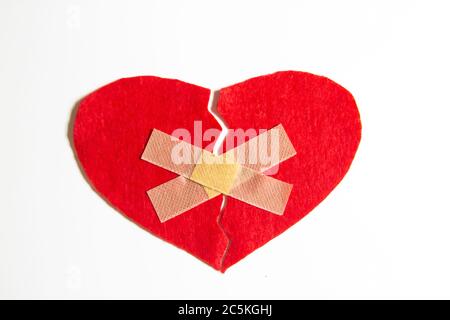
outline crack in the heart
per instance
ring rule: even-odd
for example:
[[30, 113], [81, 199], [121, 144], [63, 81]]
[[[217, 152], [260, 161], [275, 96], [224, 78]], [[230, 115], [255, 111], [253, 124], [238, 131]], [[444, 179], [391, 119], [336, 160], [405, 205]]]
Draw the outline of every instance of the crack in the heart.
[[[213, 116], [220, 125], [222, 130], [215, 144], [213, 149], [213, 153], [217, 155], [224, 142], [228, 132], [228, 128], [225, 122], [222, 118], [217, 109], [217, 104], [220, 94], [220, 90], [211, 90], [211, 91], [208, 103], [208, 110]], [[227, 245], [225, 249], [222, 254], [220, 262], [219, 270], [224, 273], [223, 265], [231, 244], [231, 239], [227, 233], [226, 233], [225, 229], [221, 223], [227, 202], [227, 197], [224, 195], [222, 195], [222, 202], [219, 213], [217, 217], [217, 224], [220, 229], [227, 240]]]
[[225, 249], [222, 254], [222, 257], [220, 261], [220, 267], [219, 271], [224, 272], [223, 268], [224, 262], [228, 252], [231, 245], [232, 240], [231, 239], [225, 230], [225, 229], [221, 223], [221, 221], [223, 217], [224, 212], [224, 208], [226, 207], [227, 200], [227, 196], [223, 195], [222, 194], [223, 200], [222, 205], [219, 214], [217, 218], [217, 223], [220, 229], [224, 235], [227, 239], [227, 245]]

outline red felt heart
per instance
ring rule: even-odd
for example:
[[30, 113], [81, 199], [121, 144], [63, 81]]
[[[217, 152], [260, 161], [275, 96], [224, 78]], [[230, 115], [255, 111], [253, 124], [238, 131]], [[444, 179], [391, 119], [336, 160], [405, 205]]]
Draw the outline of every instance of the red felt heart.
[[[287, 132], [297, 152], [296, 156], [281, 164], [276, 178], [295, 185], [283, 216], [277, 216], [229, 197], [224, 213], [218, 222], [222, 197], [217, 197], [164, 223], [160, 222], [145, 192], [175, 177], [177, 175], [139, 159], [153, 128], [169, 133], [178, 128], [186, 128], [194, 135], [193, 122], [201, 119], [204, 130], [211, 128], [221, 129], [207, 109], [210, 90], [176, 80], [147, 76], [119, 80], [95, 91], [80, 102], [73, 129], [73, 137], [76, 153], [83, 168], [92, 185], [110, 204], [136, 223], [153, 234], [187, 251], [217, 269], [223, 271], [297, 222], [325, 198], [339, 182], [348, 170], [360, 141], [361, 127], [358, 110], [351, 94], [341, 86], [326, 78], [306, 73], [288, 71], [259, 77], [219, 90], [218, 111], [230, 128], [255, 129], [269, 129], [281, 123]], [[210, 144], [206, 140], [202, 147]]]

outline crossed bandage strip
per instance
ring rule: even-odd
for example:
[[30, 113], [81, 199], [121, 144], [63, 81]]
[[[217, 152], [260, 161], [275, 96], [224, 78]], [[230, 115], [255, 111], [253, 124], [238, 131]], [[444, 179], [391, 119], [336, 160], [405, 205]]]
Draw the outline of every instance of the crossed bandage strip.
[[[156, 129], [153, 130], [142, 155], [142, 159], [175, 173], [180, 176], [147, 191], [148, 195], [161, 222], [171, 219], [221, 194], [226, 195], [278, 215], [282, 215], [292, 189], [292, 185], [261, 173], [268, 169], [261, 159], [248, 156], [259, 152], [257, 149], [261, 144], [274, 143], [272, 137], [276, 136], [278, 157], [270, 163], [272, 167], [294, 156], [296, 152], [282, 125], [278, 125], [219, 156], [193, 145], [175, 138]], [[180, 161], [174, 161], [173, 153], [174, 149], [187, 151], [192, 157], [188, 163], [177, 163]]]

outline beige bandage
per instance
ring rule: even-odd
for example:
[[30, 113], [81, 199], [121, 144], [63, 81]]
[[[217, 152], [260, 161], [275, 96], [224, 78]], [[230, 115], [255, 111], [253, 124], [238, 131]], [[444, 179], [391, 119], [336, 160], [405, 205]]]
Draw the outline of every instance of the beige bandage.
[[[161, 222], [166, 221], [220, 194], [227, 195], [279, 215], [283, 213], [292, 188], [292, 185], [264, 175], [259, 172], [268, 169], [260, 162], [252, 163], [248, 153], [261, 142], [267, 143], [267, 137], [276, 133], [279, 142], [278, 157], [276, 162], [270, 164], [273, 166], [295, 155], [295, 151], [283, 127], [280, 125], [256, 137], [222, 155], [218, 156], [170, 136], [158, 130], [153, 130], [141, 159], [143, 159], [180, 175], [180, 176], [148, 191], [149, 196]], [[187, 151], [190, 156], [188, 163], [179, 163], [172, 158], [174, 149]], [[237, 159], [240, 154], [242, 159]]]

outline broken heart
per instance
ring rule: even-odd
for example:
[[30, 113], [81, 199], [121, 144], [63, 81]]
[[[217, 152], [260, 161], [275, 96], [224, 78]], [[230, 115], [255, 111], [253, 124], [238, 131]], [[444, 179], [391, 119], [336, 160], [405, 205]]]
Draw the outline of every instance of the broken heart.
[[[164, 132], [172, 132], [176, 128], [185, 128], [194, 135], [194, 121], [202, 121], [203, 128], [220, 132], [220, 127], [207, 109], [210, 90], [177, 80], [147, 76], [121, 79], [95, 91], [81, 101], [74, 121], [73, 140], [77, 157], [91, 184], [110, 204], [136, 223], [153, 234], [183, 249], [217, 269], [223, 271], [297, 222], [325, 198], [341, 180], [349, 169], [360, 140], [361, 127], [358, 110], [351, 94], [345, 89], [329, 79], [302, 72], [287, 71], [254, 78], [220, 90], [217, 110], [230, 128], [261, 128], [270, 129], [282, 123], [298, 155], [280, 164], [280, 169], [273, 178], [294, 185], [282, 215], [276, 215], [231, 197], [221, 213], [222, 196], [216, 196], [178, 216], [163, 223], [159, 219], [147, 195], [147, 191], [173, 180], [177, 175], [160, 167], [148, 163], [140, 159], [152, 130], [156, 128]], [[199, 148], [211, 147], [211, 142], [202, 140], [193, 142]]]

